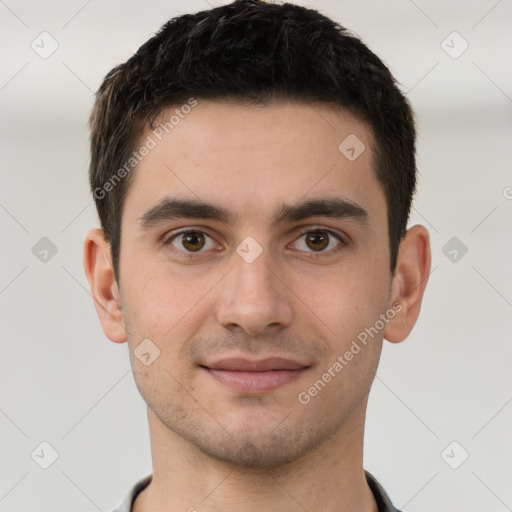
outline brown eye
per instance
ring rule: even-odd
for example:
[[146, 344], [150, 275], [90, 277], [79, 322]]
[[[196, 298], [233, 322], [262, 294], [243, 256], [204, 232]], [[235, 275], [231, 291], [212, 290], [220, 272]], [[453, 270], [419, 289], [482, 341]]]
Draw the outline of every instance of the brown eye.
[[184, 248], [190, 251], [195, 252], [203, 248], [205, 241], [203, 234], [196, 232], [190, 232], [183, 235], [182, 244]]
[[315, 229], [317, 230], [304, 231], [294, 243], [294, 249], [298, 249], [307, 253], [317, 253], [319, 257], [322, 253], [334, 253], [337, 249], [341, 249], [343, 242], [342, 238], [338, 235], [330, 230], [325, 229]]
[[212, 249], [216, 246], [214, 240], [206, 234], [200, 231], [188, 230], [190, 231], [183, 231], [172, 236], [167, 243], [171, 245], [180, 252], [187, 253], [195, 253], [204, 252], [204, 250]]
[[311, 232], [306, 234], [305, 241], [308, 247], [316, 251], [320, 251], [324, 249], [328, 246], [329, 242], [329, 236], [324, 232], [320, 231]]

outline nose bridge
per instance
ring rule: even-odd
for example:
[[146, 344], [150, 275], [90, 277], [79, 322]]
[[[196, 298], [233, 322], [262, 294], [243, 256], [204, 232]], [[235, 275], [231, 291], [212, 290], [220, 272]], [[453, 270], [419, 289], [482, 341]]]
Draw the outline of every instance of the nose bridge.
[[250, 240], [247, 247], [241, 244], [233, 258], [234, 269], [227, 275], [228, 279], [223, 287], [217, 310], [218, 321], [227, 328], [232, 328], [236, 325], [241, 327], [250, 334], [255, 334], [264, 330], [270, 326], [279, 326], [284, 327], [290, 323], [292, 314], [285, 287], [270, 269], [271, 265], [271, 256], [268, 250], [258, 250], [259, 255], [253, 252], [256, 248], [250, 246]]
[[241, 258], [242, 261], [236, 261], [234, 270], [235, 288], [239, 300], [249, 302], [253, 298], [257, 299], [266, 295], [270, 298], [275, 294], [276, 290], [275, 276], [269, 269], [269, 254], [268, 251], [263, 252], [252, 261], [247, 261]]

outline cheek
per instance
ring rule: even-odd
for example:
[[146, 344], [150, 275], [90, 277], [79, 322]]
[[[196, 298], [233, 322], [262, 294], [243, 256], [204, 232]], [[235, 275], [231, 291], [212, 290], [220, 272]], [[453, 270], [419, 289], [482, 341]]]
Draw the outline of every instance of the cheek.
[[[138, 270], [130, 275], [129, 282], [122, 290], [123, 312], [128, 333], [128, 343], [132, 367], [137, 387], [147, 402], [157, 409], [164, 406], [156, 402], [165, 399], [161, 396], [163, 388], [169, 396], [178, 397], [183, 390], [181, 383], [190, 381], [187, 373], [191, 368], [180, 359], [180, 352], [185, 341], [193, 337], [202, 322], [202, 298], [211, 286], [207, 283], [201, 284], [194, 281], [193, 284], [177, 276], [164, 275], [161, 269], [149, 266], [144, 267], [139, 265]], [[139, 356], [146, 352], [150, 352], [151, 362], [147, 366]], [[153, 361], [153, 354], [157, 354]]]
[[312, 381], [329, 379], [329, 384], [325, 387], [326, 392], [318, 404], [345, 403], [344, 407], [354, 407], [368, 391], [378, 364], [382, 347], [383, 329], [373, 329], [386, 307], [387, 289], [384, 282], [377, 284], [373, 276], [366, 275], [355, 279], [342, 278], [343, 276], [334, 277], [326, 283], [324, 287], [319, 287], [311, 304], [311, 310], [315, 312], [315, 323], [319, 326], [323, 324], [328, 327], [323, 329], [329, 353], [328, 360], [319, 365]]
[[366, 328], [374, 324], [386, 307], [390, 282], [384, 278], [385, 272], [380, 271], [377, 264], [363, 268], [354, 266], [345, 268], [341, 267], [338, 271], [334, 270], [327, 275], [313, 279], [307, 279], [301, 278], [301, 283], [297, 282], [298, 295], [303, 298], [309, 309], [309, 315], [316, 324], [324, 324], [327, 336], [332, 339], [348, 342]]
[[[136, 333], [140, 336], [151, 337], [163, 341], [169, 337], [175, 337], [175, 331], [182, 329], [186, 325], [190, 325], [190, 318], [201, 313], [201, 300], [216, 282], [211, 276], [195, 277], [178, 273], [165, 264], [161, 264], [141, 261], [134, 265], [135, 270], [127, 273], [128, 277], [122, 285], [123, 309], [130, 332]], [[195, 320], [192, 325], [197, 325]]]

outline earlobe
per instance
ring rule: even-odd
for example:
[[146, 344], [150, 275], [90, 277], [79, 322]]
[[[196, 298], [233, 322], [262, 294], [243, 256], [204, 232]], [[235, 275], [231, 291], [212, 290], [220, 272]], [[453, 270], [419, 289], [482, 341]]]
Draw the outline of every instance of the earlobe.
[[127, 340], [122, 311], [121, 300], [115, 277], [110, 255], [110, 244], [106, 241], [102, 229], [95, 229], [88, 232], [85, 238], [83, 258], [84, 268], [94, 301], [95, 306], [101, 325], [106, 336], [112, 341], [121, 343]]
[[397, 343], [406, 339], [412, 330], [419, 316], [421, 305], [431, 268], [431, 258], [429, 234], [425, 227], [417, 225], [409, 229], [401, 242], [395, 272], [391, 288], [390, 308], [393, 304], [400, 303], [400, 308], [396, 315], [386, 326], [384, 333], [384, 338], [393, 343]]

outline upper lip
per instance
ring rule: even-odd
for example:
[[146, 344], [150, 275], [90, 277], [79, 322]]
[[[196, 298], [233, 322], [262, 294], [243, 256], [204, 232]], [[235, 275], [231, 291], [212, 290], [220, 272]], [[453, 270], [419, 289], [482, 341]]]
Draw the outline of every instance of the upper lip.
[[250, 371], [259, 372], [275, 370], [298, 370], [309, 366], [292, 359], [277, 357], [270, 357], [256, 360], [237, 357], [233, 357], [231, 358], [226, 358], [213, 361], [201, 366], [211, 369], [219, 370], [240, 371]]

